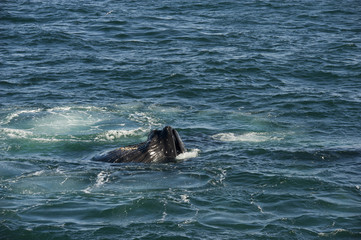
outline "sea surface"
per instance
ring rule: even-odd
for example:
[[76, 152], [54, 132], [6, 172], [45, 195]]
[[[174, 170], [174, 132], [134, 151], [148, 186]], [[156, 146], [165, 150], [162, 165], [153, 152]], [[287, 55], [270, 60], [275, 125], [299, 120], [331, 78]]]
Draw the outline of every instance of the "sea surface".
[[[361, 239], [361, 0], [355, 0], [171, 0], [122, 0], [72, 1], [0, 0], [0, 240], [85, 239]], [[98, 153], [146, 140], [150, 129], [160, 129], [167, 125], [176, 128], [189, 151], [177, 159], [177, 163], [159, 164], [110, 164], [90, 160]]]

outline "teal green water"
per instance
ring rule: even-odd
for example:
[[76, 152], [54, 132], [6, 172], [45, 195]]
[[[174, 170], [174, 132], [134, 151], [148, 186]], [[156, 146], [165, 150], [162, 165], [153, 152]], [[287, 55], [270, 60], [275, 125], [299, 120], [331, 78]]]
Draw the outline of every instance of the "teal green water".
[[[360, 239], [361, 235], [361, 126], [361, 5], [359, 1], [234, 1], [111, 1], [16, 1], [0, 2], [0, 239], [332, 239]], [[111, 164], [90, 161], [95, 154], [115, 148], [144, 141], [149, 131], [167, 125], [176, 128], [189, 151], [173, 164]]]

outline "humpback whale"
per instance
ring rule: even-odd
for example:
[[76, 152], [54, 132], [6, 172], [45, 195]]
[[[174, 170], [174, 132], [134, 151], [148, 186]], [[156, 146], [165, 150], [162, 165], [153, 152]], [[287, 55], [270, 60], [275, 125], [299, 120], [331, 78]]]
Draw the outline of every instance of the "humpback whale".
[[175, 161], [175, 159], [179, 154], [184, 153], [186, 149], [177, 131], [173, 128], [169, 126], [165, 126], [162, 130], [153, 130], [149, 133], [147, 141], [134, 145], [127, 146], [125, 147], [121, 147], [101, 155], [94, 157], [93, 160], [114, 163], [130, 162], [149, 163], [165, 163]]

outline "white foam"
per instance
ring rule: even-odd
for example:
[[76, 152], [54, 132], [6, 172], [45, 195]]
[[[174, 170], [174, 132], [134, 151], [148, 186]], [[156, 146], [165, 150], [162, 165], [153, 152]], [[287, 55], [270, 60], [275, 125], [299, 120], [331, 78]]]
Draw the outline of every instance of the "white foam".
[[1, 132], [8, 136], [8, 137], [17, 139], [28, 138], [33, 135], [33, 133], [29, 131], [20, 129], [2, 128], [0, 131]]
[[[4, 118], [0, 120], [0, 138], [11, 139], [29, 139], [33, 141], [46, 142], [71, 141], [80, 141], [73, 135], [96, 134], [95, 141], [112, 141], [120, 138], [132, 136], [143, 136], [145, 132], [149, 131], [150, 126], [156, 124], [157, 120], [147, 113], [139, 112], [130, 115], [129, 118], [137, 122], [144, 122], [149, 127], [132, 129], [103, 130], [102, 127], [108, 128], [111, 125], [123, 128], [126, 124], [118, 121], [107, 123], [118, 115], [114, 117], [114, 113], [105, 108], [92, 106], [78, 106], [74, 107], [68, 106], [60, 106], [47, 109], [43, 108], [24, 110], [17, 110], [10, 113]], [[12, 126], [14, 122], [17, 126]]]
[[85, 112], [69, 111], [64, 107], [63, 111], [49, 111], [48, 115], [37, 119], [33, 122], [34, 126], [34, 129], [40, 132], [48, 134], [61, 134], [68, 133], [81, 130], [85, 127], [89, 128], [90, 127], [99, 121], [99, 119], [95, 118], [91, 115]]
[[41, 109], [34, 109], [30, 110], [20, 110], [13, 113], [12, 113], [6, 117], [4, 121], [1, 122], [1, 124], [6, 124], [10, 123], [13, 119], [19, 117], [19, 115], [23, 114], [32, 113], [36, 113], [41, 111]]
[[129, 117], [130, 120], [143, 124], [146, 124], [150, 126], [160, 126], [163, 124], [160, 124], [158, 119], [155, 118], [144, 112], [136, 112], [129, 115]]
[[183, 160], [191, 158], [193, 158], [197, 157], [200, 151], [199, 149], [191, 149], [188, 151], [178, 155], [176, 158], [178, 160]]
[[329, 237], [334, 236], [338, 234], [343, 232], [347, 232], [347, 230], [345, 229], [336, 229], [336, 230], [329, 232], [321, 232], [317, 234], [320, 236], [325, 237]]
[[184, 112], [184, 110], [182, 110], [179, 106], [175, 107], [167, 107], [156, 104], [153, 104], [149, 106], [149, 110], [150, 108], [151, 112], [164, 113], [169, 113], [174, 114]]
[[96, 179], [95, 187], [99, 187], [109, 181], [108, 175], [109, 174], [104, 171], [101, 171], [97, 176], [97, 181]]
[[182, 202], [185, 203], [190, 203], [189, 196], [186, 194], [182, 194], [184, 195], [180, 195], [181, 199]]
[[105, 107], [89, 106], [83, 106], [79, 105], [81, 106], [59, 106], [48, 109], [48, 111], [67, 111], [72, 110], [79, 111], [77, 110], [84, 111], [82, 110], [91, 111], [105, 111], [106, 109]]
[[55, 107], [53, 108], [47, 109], [48, 112], [61, 111], [70, 111], [72, 108], [69, 106], [57, 106], [59, 107]]
[[109, 173], [105, 172], [106, 171], [101, 171], [97, 176], [97, 178], [95, 184], [92, 186], [87, 187], [86, 189], [82, 190], [84, 193], [91, 193], [94, 188], [98, 188], [100, 187], [109, 181]]
[[42, 175], [45, 171], [44, 170], [40, 170], [35, 172], [31, 174], [29, 175], [31, 176], [38, 176]]
[[262, 206], [257, 205], [257, 207], [261, 213], [264, 213], [262, 208], [260, 207]]
[[[80, 141], [77, 139], [70, 139], [68, 138], [64, 139], [60, 139], [48, 136], [40, 136], [35, 135], [32, 131], [20, 129], [2, 128], [0, 128], [0, 134], [1, 132], [4, 137], [4, 134], [7, 138], [16, 139], [28, 139], [32, 141], [45, 142], [56, 142], [65, 141], [70, 142], [68, 141], [75, 142]], [[87, 140], [82, 140], [83, 142]]]
[[212, 138], [218, 140], [226, 142], [262, 142], [276, 140], [280, 140], [281, 138], [274, 136], [272, 136], [267, 133], [250, 132], [248, 133], [243, 134], [225, 133], [220, 133], [212, 136]]
[[121, 130], [110, 130], [103, 133], [98, 134], [98, 136], [94, 139], [97, 141], [113, 141], [120, 138], [132, 136], [137, 136], [142, 134], [148, 130], [141, 128], [136, 128], [138, 129], [125, 130], [127, 129]]
[[221, 169], [220, 168], [221, 172], [219, 175], [220, 179], [219, 177], [219, 182], [222, 183], [224, 183], [222, 182], [226, 179], [227, 171], [225, 169]]

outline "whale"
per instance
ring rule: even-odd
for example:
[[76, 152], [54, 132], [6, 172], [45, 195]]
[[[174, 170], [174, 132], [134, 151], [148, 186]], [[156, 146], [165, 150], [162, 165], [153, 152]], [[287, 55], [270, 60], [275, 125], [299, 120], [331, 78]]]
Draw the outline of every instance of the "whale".
[[169, 126], [165, 126], [162, 130], [151, 130], [146, 141], [141, 143], [118, 148], [110, 151], [103, 154], [98, 155], [92, 158], [92, 160], [113, 163], [128, 163], [132, 162], [139, 163], [162, 163], [175, 162], [175, 160], [178, 155], [186, 152], [186, 148], [177, 131], [173, 128]]

